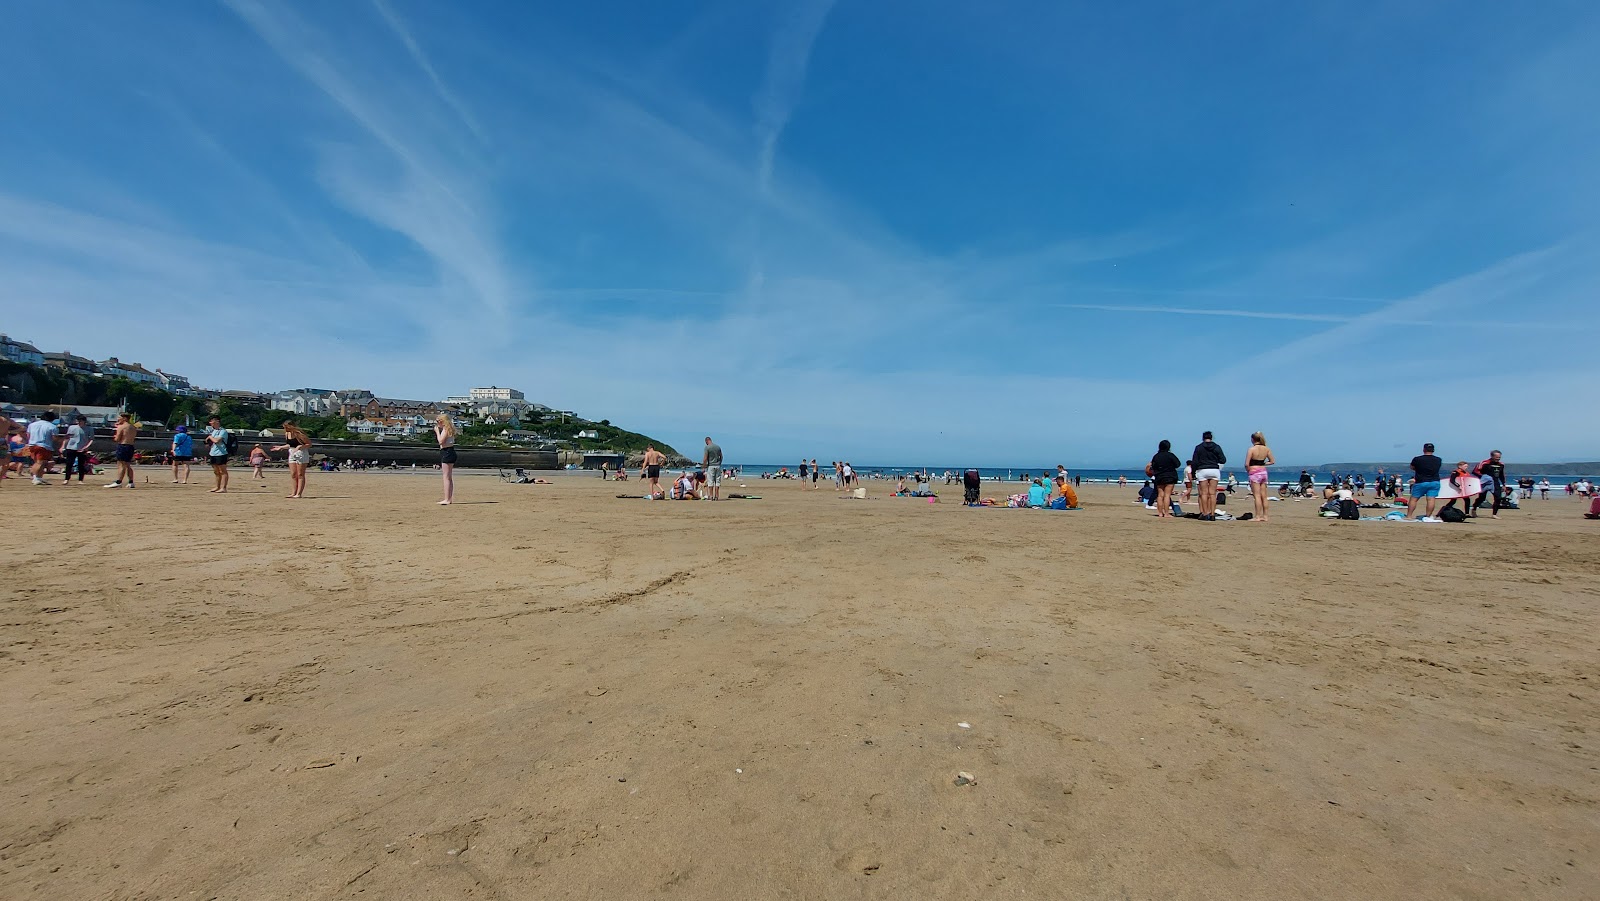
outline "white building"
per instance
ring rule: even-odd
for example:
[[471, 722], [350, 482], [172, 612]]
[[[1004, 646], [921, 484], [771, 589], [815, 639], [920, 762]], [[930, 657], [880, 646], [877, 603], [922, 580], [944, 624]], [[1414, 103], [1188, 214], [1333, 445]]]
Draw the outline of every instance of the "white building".
[[102, 374], [109, 378], [121, 377], [137, 383], [160, 387], [161, 379], [157, 374], [146, 369], [138, 363], [124, 363], [114, 356], [98, 364]]
[[195, 393], [190, 381], [184, 376], [165, 372], [158, 367], [155, 371], [161, 386], [170, 393], [182, 396], [188, 396]]
[[516, 389], [491, 386], [487, 388], [472, 388], [469, 392], [470, 399], [474, 401], [500, 401], [504, 402], [517, 401], [525, 401], [525, 396], [523, 392]]
[[521, 390], [491, 386], [471, 388], [466, 396], [452, 396], [445, 398], [444, 403], [481, 422], [507, 423], [520, 421], [530, 406]]
[[271, 408], [304, 416], [319, 416], [337, 412], [336, 392], [330, 389], [304, 388], [277, 392], [271, 398]]

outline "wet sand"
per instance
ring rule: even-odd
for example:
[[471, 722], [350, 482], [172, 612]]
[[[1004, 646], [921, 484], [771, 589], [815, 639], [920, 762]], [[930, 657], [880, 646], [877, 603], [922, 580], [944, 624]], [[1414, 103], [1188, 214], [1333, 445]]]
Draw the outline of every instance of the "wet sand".
[[457, 506], [441, 508], [433, 476], [311, 473], [307, 500], [286, 501], [281, 470], [264, 489], [236, 470], [232, 495], [155, 483], [131, 492], [4, 483], [0, 655], [0, 896], [8, 898], [1351, 898], [1600, 898], [1600, 528], [1565, 497], [1462, 526], [1320, 521], [1311, 502], [1275, 504], [1273, 524], [1157, 522], [1117, 487], [1085, 486], [1083, 512], [965, 510], [953, 485], [940, 505], [907, 499], [846, 500], [781, 482], [746, 481], [764, 500], [695, 504], [613, 499], [640, 486], [571, 478], [533, 487], [463, 476]]

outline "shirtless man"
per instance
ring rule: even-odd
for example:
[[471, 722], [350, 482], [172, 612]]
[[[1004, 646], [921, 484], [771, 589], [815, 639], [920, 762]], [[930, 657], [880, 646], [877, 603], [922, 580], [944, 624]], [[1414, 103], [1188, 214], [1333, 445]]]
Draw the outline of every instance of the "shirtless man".
[[649, 445], [644, 455], [640, 475], [641, 479], [648, 479], [649, 487], [649, 495], [653, 497], [661, 496], [663, 492], [659, 481], [661, 468], [666, 462], [665, 456], [651, 445]]
[[133, 424], [130, 414], [124, 412], [119, 414], [114, 433], [114, 454], [117, 465], [116, 481], [104, 487], [111, 488], [124, 487], [124, 477], [126, 480], [126, 488], [131, 489], [135, 487], [133, 464], [137, 427]]

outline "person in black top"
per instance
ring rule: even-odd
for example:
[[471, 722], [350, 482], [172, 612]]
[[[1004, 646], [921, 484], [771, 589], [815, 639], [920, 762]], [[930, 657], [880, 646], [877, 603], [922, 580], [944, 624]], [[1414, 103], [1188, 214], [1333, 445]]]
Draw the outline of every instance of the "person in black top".
[[1425, 442], [1422, 454], [1414, 457], [1410, 464], [1414, 474], [1414, 480], [1407, 509], [1407, 517], [1413, 516], [1419, 500], [1426, 498], [1426, 513], [1424, 519], [1431, 520], [1434, 515], [1440, 488], [1439, 482], [1442, 460], [1434, 454], [1434, 444]]
[[1173, 488], [1178, 481], [1178, 471], [1182, 464], [1181, 460], [1171, 452], [1171, 441], [1164, 439], [1159, 442], [1158, 451], [1147, 465], [1145, 473], [1153, 478], [1157, 492], [1156, 500], [1157, 516], [1161, 518], [1171, 518], [1171, 509]]
[[1491, 518], [1497, 518], [1503, 495], [1508, 489], [1505, 472], [1505, 467], [1501, 459], [1502, 455], [1499, 450], [1493, 450], [1488, 458], [1480, 463], [1477, 468], [1477, 474], [1481, 477], [1493, 479], [1493, 486], [1475, 498], [1471, 513], [1476, 516], [1477, 510], [1483, 503], [1486, 495], [1491, 497]]
[[1199, 484], [1199, 495], [1200, 518], [1207, 521], [1214, 521], [1218, 497], [1218, 484], [1221, 478], [1221, 468], [1226, 462], [1226, 457], [1220, 446], [1213, 441], [1213, 433], [1205, 430], [1201, 443], [1196, 446], [1193, 453], [1192, 460], [1195, 477]]

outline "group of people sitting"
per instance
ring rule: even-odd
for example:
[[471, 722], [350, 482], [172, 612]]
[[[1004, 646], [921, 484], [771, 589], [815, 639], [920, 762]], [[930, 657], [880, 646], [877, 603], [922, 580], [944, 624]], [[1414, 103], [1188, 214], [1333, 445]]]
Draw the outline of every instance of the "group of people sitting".
[[906, 476], [902, 475], [898, 477], [894, 497], [909, 497], [930, 498], [937, 497], [932, 487], [932, 483], [921, 471], [912, 473], [912, 483], [908, 486]]

